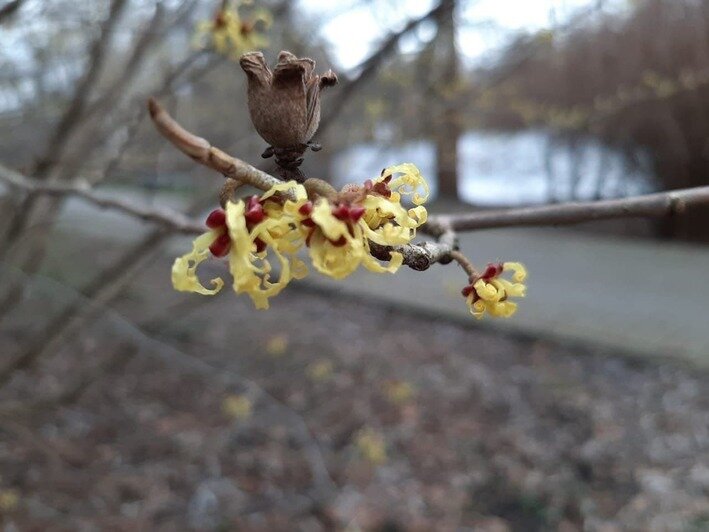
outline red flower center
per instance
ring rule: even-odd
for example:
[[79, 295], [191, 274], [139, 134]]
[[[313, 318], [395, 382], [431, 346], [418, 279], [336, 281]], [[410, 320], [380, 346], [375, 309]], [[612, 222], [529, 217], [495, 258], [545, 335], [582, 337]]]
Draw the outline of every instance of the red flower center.
[[391, 174], [381, 181], [375, 183], [371, 180], [365, 181], [364, 185], [366, 192], [370, 193], [374, 193], [386, 198], [390, 198], [392, 196], [392, 192], [389, 185], [392, 179]]
[[225, 27], [226, 25], [226, 17], [224, 12], [220, 10], [215, 15], [213, 24], [215, 29], [221, 29]]
[[[346, 223], [350, 234], [354, 236], [353, 224], [356, 224], [366, 212], [365, 208], [359, 205], [352, 205], [346, 202], [339, 202], [333, 207], [331, 212], [335, 218]], [[313, 211], [313, 206], [312, 202], [308, 201], [299, 208], [299, 213], [305, 217], [301, 222], [302, 225], [310, 229], [305, 241], [306, 246], [310, 247], [311, 239], [318, 225], [310, 217]], [[339, 239], [335, 240], [328, 239], [331, 244], [336, 247], [344, 247], [347, 243], [347, 239], [343, 234]]]
[[254, 226], [263, 221], [266, 216], [261, 202], [258, 196], [252, 196], [247, 200], [245, 212], [244, 216], [247, 223], [247, 229], [250, 231]]
[[[210, 252], [216, 257], [220, 258], [225, 256], [229, 253], [232, 243], [228, 231], [228, 227], [226, 221], [226, 212], [222, 209], [214, 209], [208, 216], [205, 222], [208, 228], [219, 231], [219, 235], [215, 239], [209, 247]], [[257, 196], [252, 196], [247, 201], [244, 216], [247, 228], [250, 231], [259, 223], [265, 219], [266, 215], [261, 202]], [[261, 238], [256, 238], [254, 242], [258, 253], [263, 252], [266, 248], [266, 244]]]
[[467, 298], [471, 294], [473, 294], [473, 302], [479, 301], [480, 297], [475, 288], [474, 285], [477, 281], [481, 279], [488, 283], [501, 274], [504, 268], [503, 263], [489, 263], [483, 273], [470, 281], [472, 282], [461, 291], [463, 297]]
[[210, 252], [216, 257], [224, 257], [229, 253], [231, 246], [231, 240], [228, 233], [228, 228], [226, 222], [226, 212], [222, 209], [214, 209], [208, 216], [205, 222], [208, 228], [219, 231], [221, 233], [215, 239], [209, 247]]

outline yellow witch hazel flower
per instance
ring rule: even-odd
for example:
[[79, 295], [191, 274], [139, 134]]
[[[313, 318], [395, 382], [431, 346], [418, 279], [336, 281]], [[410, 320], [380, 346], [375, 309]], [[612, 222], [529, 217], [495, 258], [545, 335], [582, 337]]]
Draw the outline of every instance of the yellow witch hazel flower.
[[208, 45], [212, 47], [216, 52], [236, 60], [245, 51], [260, 49], [267, 47], [269, 42], [265, 36], [257, 31], [257, 25], [266, 29], [272, 24], [272, 15], [266, 10], [262, 9], [254, 10], [246, 18], [240, 14], [240, 7], [252, 5], [251, 0], [244, 0], [234, 2], [224, 1], [211, 20], [201, 22], [196, 26], [195, 43], [197, 47], [202, 48]]
[[[522, 264], [515, 262], [489, 264], [483, 274], [471, 280], [471, 284], [465, 287], [462, 292], [473, 316], [478, 319], [483, 318], [486, 313], [494, 317], [509, 318], [517, 312], [517, 304], [509, 299], [515, 297], [525, 297], [527, 287], [523, 284], [527, 276], [526, 270]], [[512, 272], [512, 281], [500, 277], [503, 272]]]
[[[273, 187], [260, 197], [254, 195], [246, 201], [228, 202], [226, 210], [218, 209], [210, 213], [206, 221], [209, 231], [195, 239], [192, 251], [174, 261], [172, 272], [172, 282], [175, 290], [210, 295], [218, 293], [224, 285], [223, 279], [217, 278], [210, 280], [212, 287], [208, 288], [201, 284], [196, 272], [198, 265], [210, 257], [228, 257], [229, 269], [233, 279], [233, 288], [238, 293], [248, 293], [257, 308], [266, 309], [269, 305], [268, 300], [282, 291], [292, 279], [301, 279], [308, 273], [304, 263], [294, 256], [299, 246], [300, 233], [288, 216], [284, 215], [282, 201], [278, 193], [301, 187], [293, 181]], [[280, 264], [280, 272], [278, 280], [274, 282], [270, 279], [271, 265], [267, 258], [269, 250], [275, 255]]]
[[[415, 165], [405, 164], [385, 169], [377, 180], [365, 182], [364, 186], [347, 186], [333, 200], [321, 197], [311, 202], [304, 193], [286, 204], [283, 209], [296, 219], [300, 227], [314, 267], [320, 272], [336, 279], [342, 279], [350, 275], [361, 265], [375, 273], [395, 273], [403, 263], [403, 256], [393, 251], [388, 265], [383, 265], [370, 254], [370, 241], [382, 245], [391, 246], [407, 244], [414, 238], [417, 228], [426, 221], [427, 213], [422, 204], [428, 199], [428, 187]], [[411, 195], [415, 207], [408, 210], [401, 205], [402, 195]], [[419, 187], [424, 189], [423, 196], [418, 193]]]
[[[393, 251], [388, 264], [382, 264], [371, 255], [370, 242], [386, 246], [406, 245], [415, 237], [416, 229], [427, 220], [427, 211], [422, 204], [428, 199], [428, 187], [415, 165], [405, 164], [385, 169], [380, 177], [361, 186], [349, 186], [331, 198], [319, 197], [311, 201], [304, 186], [292, 181], [276, 185], [263, 195], [228, 203], [226, 208], [213, 211], [206, 220], [208, 231], [194, 240], [192, 251], [174, 261], [171, 280], [176, 290], [211, 295], [218, 293], [225, 284], [221, 278], [212, 279], [208, 288], [197, 277], [197, 267], [210, 257], [227, 257], [235, 292], [248, 294], [258, 309], [268, 309], [270, 298], [281, 292], [292, 279], [302, 279], [307, 273], [306, 265], [295, 255], [303, 245], [307, 246], [314, 267], [322, 273], [336, 279], [344, 279], [361, 265], [376, 273], [395, 273], [404, 262], [401, 254]], [[272, 282], [269, 255], [279, 260], [280, 272], [278, 280]], [[402, 196], [410, 196], [414, 207], [407, 209], [401, 205]]]

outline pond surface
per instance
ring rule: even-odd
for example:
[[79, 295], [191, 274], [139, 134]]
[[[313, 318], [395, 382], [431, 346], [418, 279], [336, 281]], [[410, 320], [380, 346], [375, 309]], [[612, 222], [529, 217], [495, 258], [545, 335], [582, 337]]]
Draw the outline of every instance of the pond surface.
[[[565, 142], [559, 142], [543, 131], [532, 130], [518, 133], [493, 133], [473, 131], [467, 133], [460, 139], [459, 192], [462, 201], [480, 205], [512, 205], [546, 203], [552, 200], [591, 199], [601, 197], [618, 197], [650, 191], [652, 180], [649, 173], [632, 166], [622, 154], [592, 141], [580, 141], [572, 148]], [[435, 166], [435, 147], [432, 142], [423, 140], [394, 145], [383, 143], [366, 143], [354, 146], [335, 156], [331, 173], [337, 185], [363, 180], [378, 175], [382, 168], [402, 162], [412, 162], [418, 166], [431, 184], [434, 197], [436, 191]], [[347, 175], [342, 174], [342, 168], [348, 169]]]

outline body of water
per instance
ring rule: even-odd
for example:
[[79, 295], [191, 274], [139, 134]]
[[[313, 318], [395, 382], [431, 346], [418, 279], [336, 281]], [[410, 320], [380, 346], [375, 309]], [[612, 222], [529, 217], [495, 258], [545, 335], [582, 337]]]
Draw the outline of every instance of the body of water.
[[[593, 141], [579, 141], [574, 145], [559, 141], [544, 131], [529, 131], [517, 133], [491, 133], [474, 131], [464, 134], [459, 143], [459, 197], [467, 202], [480, 205], [519, 205], [604, 197], [617, 197], [651, 191], [652, 180], [649, 172], [629, 163], [623, 155]], [[414, 141], [395, 145], [376, 143], [365, 143], [351, 147], [336, 156], [331, 173], [337, 186], [378, 176], [383, 167], [404, 162], [415, 163], [431, 183], [434, 197], [436, 188], [435, 169], [435, 146], [430, 141]], [[348, 170], [346, 175], [341, 174], [344, 167]]]

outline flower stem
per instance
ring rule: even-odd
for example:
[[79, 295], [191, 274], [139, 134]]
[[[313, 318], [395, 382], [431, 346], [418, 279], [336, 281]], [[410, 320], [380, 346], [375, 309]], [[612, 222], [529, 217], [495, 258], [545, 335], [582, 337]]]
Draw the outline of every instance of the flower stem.
[[458, 250], [455, 250], [450, 252], [450, 257], [458, 263], [468, 276], [471, 282], [480, 275], [470, 260]]

